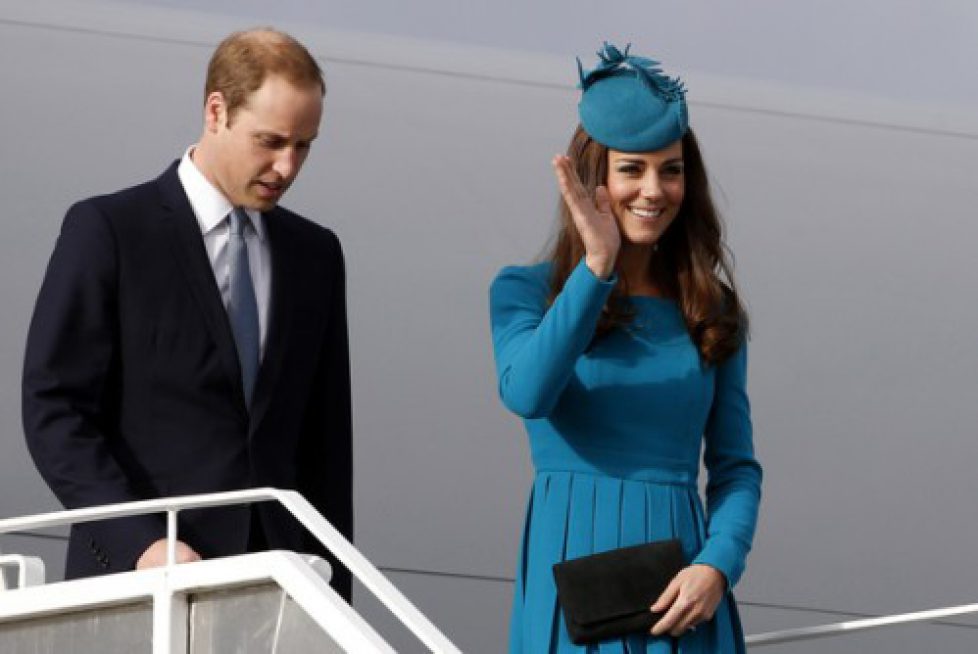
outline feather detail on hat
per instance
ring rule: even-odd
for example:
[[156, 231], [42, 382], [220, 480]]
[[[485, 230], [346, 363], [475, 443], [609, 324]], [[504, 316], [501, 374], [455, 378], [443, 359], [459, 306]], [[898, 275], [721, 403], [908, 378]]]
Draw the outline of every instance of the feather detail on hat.
[[601, 79], [626, 70], [634, 71], [650, 90], [667, 101], [679, 100], [684, 97], [686, 90], [680, 78], [671, 78], [663, 74], [658, 61], [629, 54], [631, 43], [622, 50], [612, 44], [604, 41], [602, 49], [596, 53], [599, 59], [598, 65], [586, 74], [579, 58], [577, 60], [581, 89], [585, 91], [595, 82]]

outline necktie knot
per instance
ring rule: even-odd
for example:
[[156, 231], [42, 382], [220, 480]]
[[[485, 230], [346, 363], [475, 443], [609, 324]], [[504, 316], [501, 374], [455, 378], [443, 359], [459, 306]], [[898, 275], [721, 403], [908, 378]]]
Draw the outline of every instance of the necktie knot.
[[244, 236], [247, 228], [251, 225], [251, 219], [242, 207], [236, 207], [229, 213], [229, 227], [231, 235]]

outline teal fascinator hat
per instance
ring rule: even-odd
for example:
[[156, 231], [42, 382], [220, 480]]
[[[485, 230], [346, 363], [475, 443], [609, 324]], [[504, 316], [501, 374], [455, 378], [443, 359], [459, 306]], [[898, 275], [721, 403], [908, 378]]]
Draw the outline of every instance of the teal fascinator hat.
[[578, 106], [580, 121], [584, 129], [593, 139], [610, 148], [626, 152], [647, 152], [660, 149], [681, 138], [688, 130], [688, 116], [684, 87], [679, 78], [669, 78], [662, 73], [659, 62], [629, 54], [630, 44], [623, 51], [606, 42], [598, 53], [599, 63], [594, 69], [586, 73], [577, 59], [582, 95]]

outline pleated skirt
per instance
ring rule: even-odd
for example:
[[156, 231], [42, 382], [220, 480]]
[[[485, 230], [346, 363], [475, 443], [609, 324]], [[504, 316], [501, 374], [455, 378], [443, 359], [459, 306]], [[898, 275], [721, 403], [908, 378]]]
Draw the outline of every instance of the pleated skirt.
[[519, 563], [517, 568], [509, 643], [509, 654], [733, 654], [745, 652], [743, 634], [733, 596], [727, 592], [713, 619], [680, 638], [638, 634], [593, 645], [576, 645], [571, 642], [557, 600], [552, 566], [558, 562], [612, 549], [663, 539], [680, 538], [688, 562], [699, 552], [705, 539], [705, 516], [697, 490], [693, 485], [623, 479], [589, 473], [562, 471], [538, 471], [531, 491]]

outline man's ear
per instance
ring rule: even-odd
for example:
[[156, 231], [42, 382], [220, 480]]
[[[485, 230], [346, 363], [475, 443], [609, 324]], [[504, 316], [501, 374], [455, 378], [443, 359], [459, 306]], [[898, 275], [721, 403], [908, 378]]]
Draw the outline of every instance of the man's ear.
[[205, 129], [211, 133], [217, 133], [221, 127], [227, 127], [227, 104], [223, 95], [220, 91], [212, 91], [205, 100], [204, 113]]

